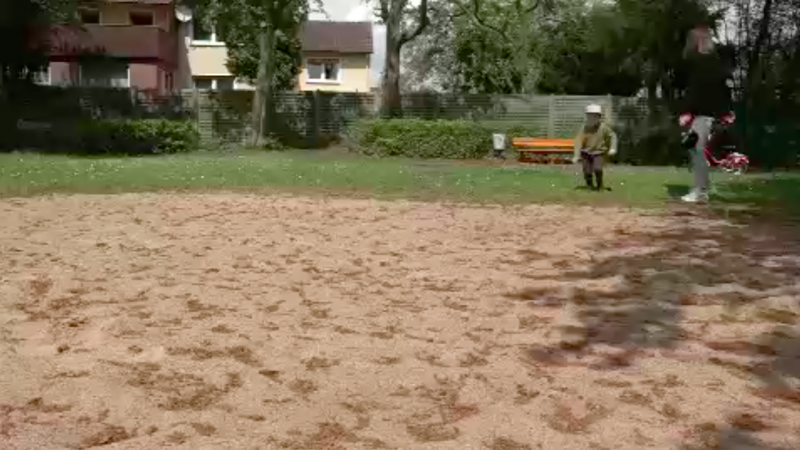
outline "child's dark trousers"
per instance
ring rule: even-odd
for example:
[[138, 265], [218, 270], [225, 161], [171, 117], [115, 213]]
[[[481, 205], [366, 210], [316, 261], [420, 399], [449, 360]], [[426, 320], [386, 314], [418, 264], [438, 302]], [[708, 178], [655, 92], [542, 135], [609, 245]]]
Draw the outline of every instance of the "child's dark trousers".
[[604, 155], [601, 153], [582, 150], [581, 153], [581, 159], [584, 178], [588, 187], [592, 189], [600, 190], [604, 188], [603, 179], [603, 171]]

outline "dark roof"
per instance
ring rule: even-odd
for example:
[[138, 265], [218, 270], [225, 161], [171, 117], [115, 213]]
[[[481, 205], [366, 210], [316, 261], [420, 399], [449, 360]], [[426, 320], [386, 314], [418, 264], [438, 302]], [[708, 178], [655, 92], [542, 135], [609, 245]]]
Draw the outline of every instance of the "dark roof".
[[312, 52], [364, 53], [373, 53], [372, 22], [344, 22], [322, 21], [308, 21], [303, 26], [301, 33], [302, 50]]

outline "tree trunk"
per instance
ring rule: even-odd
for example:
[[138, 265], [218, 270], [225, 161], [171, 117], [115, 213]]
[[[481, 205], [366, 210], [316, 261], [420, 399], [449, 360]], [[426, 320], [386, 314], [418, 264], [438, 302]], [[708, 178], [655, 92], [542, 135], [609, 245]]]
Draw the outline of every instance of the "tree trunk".
[[399, 20], [388, 20], [386, 23], [386, 45], [385, 66], [382, 79], [381, 102], [381, 116], [385, 118], [392, 118], [402, 116], [402, 109], [400, 91], [400, 54], [402, 45], [401, 40], [401, 33]]
[[273, 109], [272, 80], [274, 75], [275, 63], [274, 59], [275, 49], [275, 26], [270, 22], [263, 25], [259, 37], [259, 64], [251, 114], [251, 133], [249, 145], [255, 147], [263, 146], [264, 140], [270, 130], [270, 116]]
[[761, 21], [759, 25], [759, 30], [748, 60], [748, 75], [747, 80], [748, 98], [752, 99], [751, 95], [758, 85], [760, 84], [762, 51], [769, 37], [769, 33], [771, 22], [772, 4], [772, 0], [765, 0], [762, 10]]

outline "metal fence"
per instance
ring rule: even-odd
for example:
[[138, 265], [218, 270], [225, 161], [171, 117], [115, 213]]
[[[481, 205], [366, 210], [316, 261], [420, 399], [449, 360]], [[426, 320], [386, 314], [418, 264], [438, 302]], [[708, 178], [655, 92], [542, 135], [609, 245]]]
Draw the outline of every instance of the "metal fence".
[[[455, 120], [471, 120], [503, 128], [515, 125], [522, 126], [543, 137], [573, 137], [583, 120], [585, 107], [592, 102], [602, 104], [610, 122], [623, 126], [637, 123], [646, 117], [647, 107], [640, 100], [614, 97], [509, 95], [445, 94], [412, 93], [403, 95], [403, 116], [409, 118]], [[342, 134], [351, 120], [377, 116], [379, 101], [374, 94], [306, 92], [302, 93], [281, 93], [276, 96], [274, 121], [270, 128], [283, 140], [308, 146], [318, 146]], [[252, 91], [213, 92], [187, 92], [183, 96], [191, 99], [191, 108], [201, 134], [206, 139], [214, 139], [238, 143], [247, 135], [252, 101]]]
[[[253, 91], [228, 91], [220, 92], [187, 90], [172, 96], [155, 96], [131, 90], [67, 87], [33, 87], [29, 91], [19, 92], [11, 100], [19, 123], [49, 124], [51, 129], [74, 128], [75, 121], [87, 118], [150, 118], [155, 117], [194, 121], [203, 139], [208, 142], [242, 143], [248, 135], [253, 95]], [[632, 126], [646, 116], [646, 105], [637, 100], [611, 97], [459, 94], [410, 93], [402, 97], [404, 117], [425, 119], [472, 120], [497, 129], [518, 125], [541, 137], [572, 137], [582, 121], [585, 106], [591, 103], [600, 103], [607, 112], [607, 119], [619, 126]], [[281, 141], [300, 147], [321, 147], [342, 135], [352, 120], [377, 116], [379, 101], [374, 93], [287, 92], [275, 94], [275, 111], [270, 128]]]
[[[25, 89], [13, 89], [0, 96], [0, 127], [17, 124], [16, 129], [0, 129], [0, 148], [50, 148], [75, 133], [81, 120], [104, 118], [163, 118], [194, 121], [204, 141], [211, 145], [223, 142], [242, 143], [248, 135], [253, 91], [210, 92], [189, 90], [167, 97], [126, 89], [74, 87], [31, 86]], [[683, 155], [675, 142], [668, 142], [676, 137], [674, 119], [669, 119], [668, 107], [648, 105], [646, 99], [603, 96], [504, 95], [407, 93], [402, 98], [404, 117], [451, 120], [456, 119], [476, 121], [489, 129], [523, 128], [525, 132], [538, 137], [564, 138], [573, 137], [583, 119], [584, 107], [590, 103], [599, 103], [605, 108], [607, 118], [620, 136], [620, 153], [627, 162], [667, 165]], [[290, 145], [300, 147], [322, 147], [339, 138], [354, 119], [377, 116], [379, 100], [373, 93], [284, 92], [276, 94], [275, 109], [270, 127], [276, 138]], [[796, 166], [800, 153], [800, 124], [795, 113], [776, 113], [765, 110], [749, 111], [741, 107], [737, 111], [737, 127], [748, 155], [767, 166]]]

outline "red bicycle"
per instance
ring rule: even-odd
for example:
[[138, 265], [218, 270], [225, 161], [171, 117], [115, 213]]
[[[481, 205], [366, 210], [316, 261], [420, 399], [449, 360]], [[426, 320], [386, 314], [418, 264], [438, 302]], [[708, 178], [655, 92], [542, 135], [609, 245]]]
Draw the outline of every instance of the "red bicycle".
[[[708, 142], [706, 146], [702, 151], [710, 167], [718, 167], [726, 172], [740, 175], [746, 172], [749, 166], [749, 158], [744, 154], [738, 151], [736, 144], [726, 143], [720, 139], [721, 132], [726, 127], [730, 127], [735, 121], [735, 115], [731, 112], [715, 120], [708, 138]], [[695, 148], [698, 138], [697, 134], [691, 129], [691, 125], [695, 119], [694, 115], [690, 114], [684, 114], [680, 116], [680, 124], [688, 129], [682, 133], [682, 142], [685, 148], [690, 149]], [[726, 151], [721, 159], [714, 158], [714, 152], [719, 150]]]

